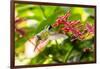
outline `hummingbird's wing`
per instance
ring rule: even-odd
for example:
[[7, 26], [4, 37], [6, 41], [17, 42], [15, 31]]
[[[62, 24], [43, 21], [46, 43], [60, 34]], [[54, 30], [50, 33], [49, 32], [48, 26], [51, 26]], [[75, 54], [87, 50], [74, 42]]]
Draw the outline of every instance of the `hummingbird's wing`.
[[66, 39], [68, 38], [68, 36], [63, 34], [56, 33], [54, 34], [48, 37], [50, 38], [47, 39], [52, 40], [56, 40], [61, 38]]

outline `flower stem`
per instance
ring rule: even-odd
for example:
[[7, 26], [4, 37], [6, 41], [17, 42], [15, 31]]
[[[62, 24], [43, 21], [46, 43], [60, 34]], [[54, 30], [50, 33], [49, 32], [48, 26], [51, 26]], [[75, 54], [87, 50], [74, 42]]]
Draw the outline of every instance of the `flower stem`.
[[74, 46], [72, 46], [69, 51], [70, 52], [67, 52], [65, 56], [64, 61], [65, 63], [68, 59], [70, 54], [72, 53]]

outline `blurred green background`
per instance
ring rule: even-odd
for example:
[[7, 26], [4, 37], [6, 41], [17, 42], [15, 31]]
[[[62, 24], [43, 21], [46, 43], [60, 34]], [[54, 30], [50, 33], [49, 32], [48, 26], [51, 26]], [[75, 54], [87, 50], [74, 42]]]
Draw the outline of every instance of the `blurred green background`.
[[[20, 4], [16, 3], [15, 6], [15, 20], [19, 19], [19, 21], [17, 24], [15, 21], [15, 29], [16, 27], [17, 31], [15, 31], [15, 61], [18, 61], [14, 64], [24, 65], [39, 64], [49, 64], [66, 63], [83, 62], [93, 62], [95, 60], [94, 53], [95, 52], [94, 45], [94, 37], [88, 36], [87, 38], [89, 39], [82, 41], [78, 40], [74, 43], [71, 42], [69, 38], [65, 40], [57, 40], [57, 44], [56, 41], [51, 41], [41, 53], [35, 57], [30, 59], [25, 59], [23, 54], [24, 52], [24, 45], [26, 41], [34, 36], [38, 33], [42, 31], [46, 25], [47, 26], [48, 26], [54, 23], [59, 15], [60, 16], [64, 15], [69, 9], [71, 13], [71, 15], [68, 20], [80, 20], [84, 25], [87, 22], [94, 24], [95, 16], [95, 12], [94, 8], [75, 7], [61, 6], [55, 6], [43, 5], [25, 4]], [[89, 48], [90, 50], [91, 48], [92, 52], [88, 51]], [[84, 53], [84, 49], [88, 50]]]

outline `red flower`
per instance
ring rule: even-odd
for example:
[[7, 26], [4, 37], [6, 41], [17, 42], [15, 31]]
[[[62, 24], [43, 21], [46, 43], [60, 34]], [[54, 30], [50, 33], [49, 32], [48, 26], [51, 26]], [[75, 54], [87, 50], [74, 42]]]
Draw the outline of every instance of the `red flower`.
[[70, 30], [70, 29], [66, 27], [62, 27], [64, 28], [62, 28], [60, 29], [66, 32], [69, 32]]
[[70, 24], [72, 26], [74, 26], [80, 23], [80, 20], [73, 20], [75, 21], [71, 21]]
[[70, 15], [69, 11], [63, 16], [61, 16], [57, 18], [56, 23], [53, 24], [52, 27], [56, 27], [62, 24], [66, 23], [66, 21]]
[[62, 16], [63, 20], [67, 20], [70, 15], [70, 11], [68, 11], [63, 17]]
[[86, 27], [87, 31], [93, 34], [94, 34], [94, 26], [93, 26], [88, 23], [87, 22]]

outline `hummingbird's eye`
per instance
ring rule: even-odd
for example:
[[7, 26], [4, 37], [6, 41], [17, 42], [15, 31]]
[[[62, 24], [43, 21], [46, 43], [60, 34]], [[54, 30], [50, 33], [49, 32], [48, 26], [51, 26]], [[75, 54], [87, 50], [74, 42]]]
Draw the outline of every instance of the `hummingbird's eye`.
[[37, 36], [38, 40], [41, 40], [41, 38], [38, 34]]

